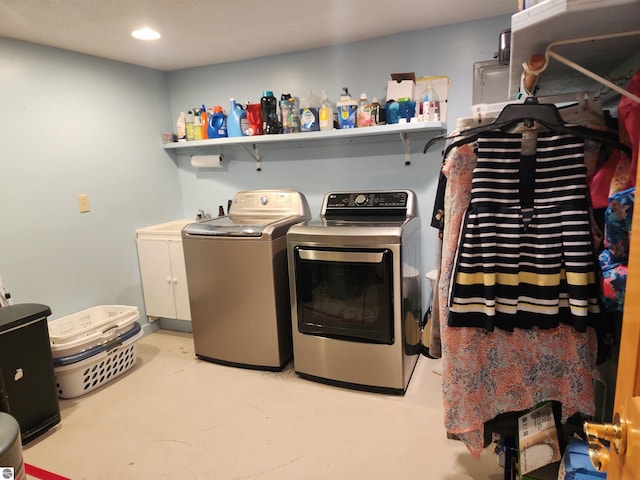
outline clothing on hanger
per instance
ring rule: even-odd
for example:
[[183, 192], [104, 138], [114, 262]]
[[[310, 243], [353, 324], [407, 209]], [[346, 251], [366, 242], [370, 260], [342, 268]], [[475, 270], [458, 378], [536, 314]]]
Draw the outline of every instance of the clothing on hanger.
[[[495, 327], [509, 331], [519, 328], [556, 328], [561, 322], [570, 325], [580, 332], [591, 326], [600, 313], [598, 302], [599, 296], [587, 193], [584, 141], [574, 136], [550, 131], [535, 133], [509, 133], [498, 130], [491, 130], [478, 135], [477, 164], [474, 170], [470, 203], [464, 220], [451, 284], [449, 325], [453, 327], [480, 327], [492, 332]], [[526, 147], [527, 136], [532, 136], [535, 144], [531, 147]]]
[[540, 104], [535, 97], [529, 97], [522, 103], [507, 104], [493, 122], [483, 125], [462, 130], [451, 135], [441, 135], [430, 140], [423, 149], [423, 153], [427, 152], [430, 147], [438, 141], [450, 139], [457, 139], [446, 146], [444, 153], [445, 158], [451, 149], [464, 144], [475, 142], [479, 134], [495, 130], [507, 131], [520, 123], [530, 128], [537, 126], [560, 133], [564, 133], [588, 140], [598, 141], [623, 151], [631, 157], [631, 150], [629, 146], [619, 141], [617, 132], [613, 132], [579, 125], [569, 125], [563, 119], [557, 107], [552, 104]]
[[460, 232], [464, 224], [463, 218], [470, 201], [473, 170], [477, 164], [475, 152], [471, 145], [464, 145], [451, 151], [443, 166], [443, 172], [448, 178], [445, 197], [445, 220], [439, 282], [437, 286], [442, 354], [441, 367], [445, 425], [448, 437], [462, 441], [473, 455], [479, 457], [485, 446], [485, 423], [507, 411], [528, 410], [541, 401], [556, 400], [562, 404], [561, 422], [578, 412], [587, 415], [595, 414], [594, 393], [591, 373], [596, 361], [597, 341], [593, 328], [581, 333], [571, 326], [563, 324], [552, 330], [530, 329], [516, 329], [512, 332], [496, 329], [492, 332], [477, 328], [449, 327], [449, 288]]

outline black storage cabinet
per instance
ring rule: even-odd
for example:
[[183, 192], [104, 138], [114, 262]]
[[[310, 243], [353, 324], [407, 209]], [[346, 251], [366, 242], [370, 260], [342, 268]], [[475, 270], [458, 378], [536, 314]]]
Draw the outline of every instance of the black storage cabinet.
[[60, 415], [47, 322], [47, 317], [52, 313], [48, 306], [30, 303], [13, 305], [0, 308], [0, 410], [9, 414], [17, 420], [20, 427], [22, 444], [26, 444], [60, 422]]

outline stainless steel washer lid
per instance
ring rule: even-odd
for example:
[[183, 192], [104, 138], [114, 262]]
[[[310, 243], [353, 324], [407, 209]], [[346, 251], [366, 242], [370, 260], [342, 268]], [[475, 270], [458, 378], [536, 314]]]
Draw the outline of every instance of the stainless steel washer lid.
[[185, 227], [184, 232], [189, 235], [210, 236], [244, 236], [257, 237], [261, 236], [266, 224], [264, 223], [255, 224], [247, 223], [234, 223], [231, 217], [226, 216], [206, 221], [190, 224]]
[[235, 195], [229, 215], [187, 225], [183, 230], [183, 237], [197, 236], [212, 237], [272, 237], [284, 234], [290, 225], [310, 219], [310, 211], [305, 198], [301, 193], [291, 190], [252, 190], [239, 192]]

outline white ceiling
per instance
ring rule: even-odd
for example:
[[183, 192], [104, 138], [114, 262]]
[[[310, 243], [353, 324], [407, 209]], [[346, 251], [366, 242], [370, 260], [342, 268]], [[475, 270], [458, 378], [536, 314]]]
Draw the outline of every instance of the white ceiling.
[[[165, 71], [242, 60], [300, 50], [323, 47], [433, 27], [516, 13], [518, 0], [0, 0], [0, 36], [56, 47]], [[152, 43], [133, 39], [129, 34], [140, 27], [150, 27], [160, 31], [162, 38]]]

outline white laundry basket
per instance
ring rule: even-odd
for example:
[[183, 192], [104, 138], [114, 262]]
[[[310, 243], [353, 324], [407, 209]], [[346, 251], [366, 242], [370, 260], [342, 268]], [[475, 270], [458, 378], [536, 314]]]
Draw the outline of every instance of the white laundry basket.
[[144, 335], [141, 326], [136, 322], [130, 330], [110, 341], [79, 353], [65, 357], [53, 358], [57, 393], [60, 398], [74, 398], [90, 392], [123, 374], [135, 365], [137, 358], [137, 341]]
[[93, 307], [80, 312], [49, 321], [48, 325], [51, 349], [53, 358], [59, 358], [79, 353], [109, 342], [131, 329], [132, 325], [139, 317], [138, 309], [132, 306], [116, 305], [105, 305]]

